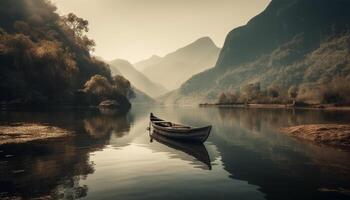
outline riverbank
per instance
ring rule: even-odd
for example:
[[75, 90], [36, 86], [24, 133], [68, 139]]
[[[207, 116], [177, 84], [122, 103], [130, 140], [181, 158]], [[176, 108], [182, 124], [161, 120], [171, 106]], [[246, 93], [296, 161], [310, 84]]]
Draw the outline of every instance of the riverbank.
[[70, 131], [60, 128], [52, 126], [40, 125], [41, 124], [20, 123], [15, 123], [17, 124], [12, 124], [4, 126], [0, 126], [0, 145], [7, 144], [17, 144], [24, 143], [32, 141], [40, 140], [44, 140], [56, 138], [67, 137], [70, 133]]
[[227, 104], [209, 103], [202, 103], [204, 104], [199, 104], [200, 107], [224, 107], [243, 108], [267, 108], [286, 109], [296, 109], [294, 108], [301, 109], [315, 109], [334, 110], [346, 110], [350, 111], [350, 106], [337, 106], [333, 104], [304, 104], [300, 105], [284, 104]]
[[350, 147], [350, 125], [330, 124], [313, 124], [309, 125], [304, 125], [281, 128], [281, 132], [296, 138], [302, 139], [314, 142], [316, 143], [340, 147]]

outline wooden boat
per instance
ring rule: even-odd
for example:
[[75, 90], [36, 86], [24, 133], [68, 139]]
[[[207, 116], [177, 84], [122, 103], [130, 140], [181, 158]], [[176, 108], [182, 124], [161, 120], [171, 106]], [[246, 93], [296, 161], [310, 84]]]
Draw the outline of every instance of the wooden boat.
[[163, 136], [173, 139], [181, 140], [185, 141], [198, 142], [202, 143], [206, 141], [209, 136], [212, 126], [208, 126], [199, 128], [196, 128], [179, 124], [176, 124], [162, 119], [157, 117], [151, 113], [150, 116], [150, 121], [154, 132]]

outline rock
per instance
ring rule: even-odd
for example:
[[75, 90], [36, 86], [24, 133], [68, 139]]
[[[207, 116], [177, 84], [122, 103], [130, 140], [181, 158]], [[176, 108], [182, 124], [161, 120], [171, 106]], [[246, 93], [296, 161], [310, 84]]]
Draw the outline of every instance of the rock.
[[[17, 123], [12, 125], [4, 126], [0, 126], [0, 145], [4, 144], [17, 143], [24, 143], [36, 140], [42, 140], [54, 138], [64, 137], [69, 135], [70, 131], [60, 128], [52, 126], [43, 125], [37, 124], [33, 124]], [[8, 155], [6, 156], [10, 156], [12, 155]]]
[[101, 102], [99, 105], [99, 107], [103, 108], [107, 108], [111, 109], [120, 108], [121, 106], [117, 101], [113, 100], [108, 100]]
[[312, 141], [316, 143], [329, 145], [343, 147], [350, 147], [350, 125], [330, 124], [313, 124], [309, 125], [303, 125], [284, 128], [281, 129], [281, 132], [285, 133], [294, 137], [304, 139], [310, 141]]

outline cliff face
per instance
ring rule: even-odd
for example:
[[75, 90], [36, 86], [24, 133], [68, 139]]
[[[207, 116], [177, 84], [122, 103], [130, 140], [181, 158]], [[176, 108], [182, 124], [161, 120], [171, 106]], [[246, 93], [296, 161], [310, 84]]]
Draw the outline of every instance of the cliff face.
[[304, 49], [308, 50], [318, 45], [321, 37], [330, 33], [338, 31], [349, 25], [350, 13], [348, 10], [350, 7], [350, 2], [346, 0], [273, 0], [267, 8], [263, 12], [252, 19], [244, 26], [235, 29], [230, 32], [227, 37], [223, 48], [221, 52], [217, 63], [217, 67], [229, 67], [247, 62], [252, 61], [264, 54], [270, 53], [278, 47], [290, 41], [296, 36], [302, 34], [304, 38]]
[[349, 48], [350, 6], [350, 1], [344, 0], [273, 0], [264, 11], [249, 21], [246, 25], [232, 30], [228, 35], [215, 67], [194, 76], [184, 83], [179, 90], [165, 96], [165, 102], [178, 103], [215, 100], [221, 91], [238, 91], [245, 85], [259, 82], [262, 88], [266, 88], [272, 85], [276, 85], [287, 90], [292, 85], [316, 84], [323, 82], [332, 81], [334, 77], [349, 78]]

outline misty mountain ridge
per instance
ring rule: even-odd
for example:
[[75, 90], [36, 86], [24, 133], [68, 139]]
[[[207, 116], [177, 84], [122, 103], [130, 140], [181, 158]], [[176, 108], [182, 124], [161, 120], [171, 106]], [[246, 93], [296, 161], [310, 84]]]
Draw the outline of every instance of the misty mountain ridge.
[[179, 103], [212, 102], [217, 100], [217, 95], [224, 91], [239, 92], [245, 85], [257, 83], [263, 88], [275, 85], [286, 90], [291, 86], [296, 86], [314, 88], [318, 85], [333, 81], [337, 79], [343, 79], [348, 82], [350, 78], [350, 36], [349, 32], [350, 22], [350, 1], [340, 0], [273, 0], [264, 11], [252, 19], [246, 25], [234, 29], [228, 35], [215, 67], [194, 76], [183, 84], [180, 89], [166, 95], [163, 100], [168, 103]]
[[164, 87], [151, 81], [145, 76], [140, 72], [136, 70], [132, 64], [125, 60], [119, 59], [115, 59], [109, 63], [111, 70], [112, 74], [117, 75], [122, 75], [128, 79], [129, 80], [130, 80], [132, 86], [133, 86], [139, 90], [154, 98], [155, 97], [165, 94], [167, 91]]
[[157, 82], [163, 85], [169, 89], [175, 89], [179, 87], [179, 86], [193, 75], [200, 72], [205, 70], [214, 66], [217, 60], [220, 50], [215, 44], [209, 37], [203, 37], [188, 45], [177, 50], [176, 51], [165, 56], [158, 63], [149, 66], [142, 71], [145, 75], [155, 82]]
[[137, 70], [141, 71], [145, 69], [150, 66], [158, 64], [162, 59], [162, 57], [155, 55], [154, 55], [149, 58], [138, 62], [133, 64]]

